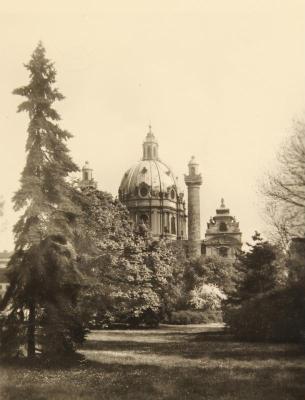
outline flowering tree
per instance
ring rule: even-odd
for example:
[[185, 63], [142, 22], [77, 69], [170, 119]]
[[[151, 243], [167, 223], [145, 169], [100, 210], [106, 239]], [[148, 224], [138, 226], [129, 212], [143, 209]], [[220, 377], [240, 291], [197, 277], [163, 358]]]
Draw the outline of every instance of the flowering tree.
[[227, 297], [216, 285], [204, 283], [195, 287], [190, 293], [189, 304], [196, 309], [207, 310], [207, 309], [214, 310], [219, 310], [221, 306], [221, 302], [227, 299]]
[[166, 242], [153, 240], [148, 231], [141, 227], [135, 228], [130, 220], [128, 211], [124, 205], [114, 199], [107, 193], [90, 188], [82, 190], [83, 197], [87, 199], [83, 203], [83, 217], [81, 233], [77, 244], [77, 248], [83, 273], [87, 276], [87, 286], [84, 291], [83, 302], [85, 313], [96, 324], [106, 324], [114, 322], [124, 322], [135, 325], [141, 322], [155, 325], [164, 314], [166, 314], [179, 294], [177, 289], [179, 285], [178, 281], [181, 277], [177, 268], [178, 263], [170, 244]]

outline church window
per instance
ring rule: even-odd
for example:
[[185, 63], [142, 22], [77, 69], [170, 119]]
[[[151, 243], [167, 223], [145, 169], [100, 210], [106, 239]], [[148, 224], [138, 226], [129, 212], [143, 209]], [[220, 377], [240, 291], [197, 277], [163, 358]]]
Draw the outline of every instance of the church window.
[[190, 170], [191, 175], [195, 175], [196, 171], [195, 172], [195, 167], [191, 167]]
[[148, 150], [148, 159], [151, 159], [152, 157], [152, 150], [150, 145], [147, 150]]
[[156, 149], [154, 146], [153, 151], [153, 155], [155, 159], [156, 157]]
[[87, 171], [85, 171], [84, 174], [84, 180], [88, 181], [89, 179], [89, 175]]
[[222, 222], [221, 221], [219, 228], [220, 231], [223, 232], [227, 231], [227, 227], [226, 223]]
[[175, 198], [175, 191], [173, 188], [171, 191], [171, 199], [174, 200]]
[[172, 217], [171, 220], [171, 232], [172, 234], [176, 234], [176, 221], [175, 217]]
[[142, 197], [146, 197], [148, 194], [148, 187], [144, 184], [142, 185], [141, 185], [140, 189], [140, 193]]
[[224, 247], [220, 247], [219, 250], [219, 255], [223, 257], [227, 257], [228, 255], [228, 248]]

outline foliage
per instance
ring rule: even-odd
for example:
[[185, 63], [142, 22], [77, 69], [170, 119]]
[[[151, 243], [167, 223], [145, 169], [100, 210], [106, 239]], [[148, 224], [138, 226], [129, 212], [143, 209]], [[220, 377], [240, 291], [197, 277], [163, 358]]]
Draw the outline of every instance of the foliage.
[[298, 286], [294, 286], [275, 290], [247, 300], [240, 305], [232, 308], [225, 314], [225, 322], [229, 325], [232, 332], [239, 339], [248, 340], [271, 341], [303, 341], [305, 333], [305, 303], [304, 288]]
[[191, 310], [181, 310], [172, 312], [169, 319], [165, 322], [176, 325], [202, 324], [209, 323], [217, 323], [222, 322], [222, 315], [220, 311], [208, 309], [204, 311], [200, 310]]
[[304, 290], [305, 286], [304, 273], [304, 251], [298, 258], [296, 254], [284, 263], [283, 258], [278, 249], [273, 245], [261, 239], [257, 233], [254, 237], [255, 244], [251, 246], [249, 251], [241, 256], [239, 265], [243, 272], [242, 278], [239, 284], [237, 294], [233, 299], [231, 298], [225, 310], [224, 320], [237, 338], [248, 340], [284, 341], [298, 341], [303, 339], [305, 324], [305, 301]]
[[[10, 285], [1, 305], [7, 305], [7, 315], [3, 317], [1, 343], [7, 354], [16, 355], [20, 354], [20, 349], [26, 345], [26, 335], [29, 329], [34, 329], [34, 341], [35, 349], [42, 353], [45, 358], [52, 359], [73, 353], [77, 345], [81, 344], [84, 340], [86, 332], [81, 319], [77, 302], [79, 289], [82, 282], [82, 277], [77, 268], [74, 249], [63, 236], [48, 236], [36, 246], [32, 246], [30, 251], [20, 251], [14, 254], [9, 264], [8, 276], [10, 281]], [[32, 304], [34, 308], [31, 321], [29, 311]]]
[[287, 259], [288, 283], [291, 285], [299, 285], [305, 287], [305, 238], [295, 238], [291, 241], [290, 245]]
[[1, 360], [10, 359], [19, 357], [23, 355], [26, 344], [27, 331], [22, 312], [18, 313], [11, 313], [8, 315], [0, 315], [0, 338]]
[[190, 297], [189, 301], [190, 305], [196, 309], [207, 310], [207, 309], [212, 310], [219, 310], [221, 307], [221, 302], [227, 299], [227, 296], [216, 286], [212, 284], [207, 284], [203, 283], [203, 284], [194, 288], [190, 293]]
[[45, 50], [40, 42], [26, 67], [31, 78], [28, 85], [15, 89], [13, 93], [25, 97], [25, 101], [19, 105], [18, 112], [25, 111], [29, 116], [28, 136], [26, 146], [27, 160], [21, 176], [21, 186], [13, 198], [15, 211], [24, 211], [14, 228], [15, 238], [15, 251], [9, 263], [9, 273], [10, 285], [1, 307], [6, 307], [7, 318], [2, 328], [3, 335], [14, 326], [16, 330], [16, 337], [27, 334], [26, 345], [28, 357], [34, 357], [37, 348], [49, 357], [53, 354], [57, 356], [74, 350], [76, 343], [83, 341], [84, 331], [76, 315], [77, 296], [80, 286], [80, 276], [75, 261], [75, 253], [72, 245], [80, 209], [75, 204], [76, 193], [67, 181], [68, 174], [79, 169], [72, 160], [65, 142], [72, 135], [58, 126], [59, 115], [51, 105], [57, 100], [63, 100], [62, 94], [54, 87], [56, 72], [54, 66], [45, 56]]
[[130, 221], [127, 209], [108, 194], [88, 187], [82, 192], [86, 199], [83, 210], [84, 214], [82, 229], [82, 234], [79, 238], [77, 248], [82, 254], [81, 260], [82, 270], [87, 277], [88, 285], [83, 294], [83, 307], [90, 321], [98, 326], [108, 325], [115, 322], [123, 322], [133, 325], [144, 323], [150, 325], [156, 325], [161, 318], [171, 309], [179, 293], [177, 289], [180, 275], [176, 257], [168, 242], [153, 240], [146, 228], [141, 226], [135, 228]]
[[185, 263], [184, 284], [184, 304], [179, 308], [184, 309], [188, 308], [195, 309], [201, 309], [206, 315], [204, 322], [215, 322], [215, 310], [218, 310], [216, 321], [222, 320], [221, 315], [223, 304], [228, 295], [230, 297], [235, 290], [236, 281], [238, 273], [233, 263], [221, 257], [210, 257], [203, 256], [193, 260], [189, 260]]
[[221, 257], [215, 257], [217, 256], [209, 257], [203, 256], [199, 258], [191, 261], [185, 272], [185, 277], [186, 287], [188, 291], [190, 291], [204, 283], [207, 284], [215, 285], [222, 291], [227, 294], [231, 293], [235, 287], [235, 280], [237, 272], [233, 263]]
[[256, 232], [252, 238], [254, 243], [255, 244], [248, 244], [249, 250], [240, 255], [236, 264], [236, 267], [238, 271], [237, 280], [237, 291], [230, 297], [236, 302], [240, 302], [251, 298], [257, 295], [264, 293], [282, 285], [283, 280], [285, 280], [285, 271], [282, 264], [279, 260], [279, 249], [274, 245], [262, 239], [260, 234]]
[[25, 111], [29, 114], [30, 122], [28, 128], [28, 136], [26, 146], [27, 157], [25, 166], [21, 176], [21, 187], [13, 197], [15, 211], [25, 209], [24, 213], [20, 218], [14, 229], [16, 237], [16, 250], [24, 249], [38, 243], [49, 234], [63, 234], [69, 238], [73, 237], [72, 224], [78, 212], [72, 199], [70, 186], [66, 180], [69, 173], [78, 171], [78, 168], [71, 159], [65, 141], [73, 136], [70, 133], [60, 128], [57, 123], [61, 118], [52, 106], [54, 101], [64, 99], [63, 95], [54, 87], [56, 72], [53, 65], [45, 56], [45, 50], [40, 42], [33, 54], [29, 63], [25, 65], [30, 74], [30, 84], [14, 90], [14, 94], [23, 96], [27, 99], [19, 105], [18, 112]]

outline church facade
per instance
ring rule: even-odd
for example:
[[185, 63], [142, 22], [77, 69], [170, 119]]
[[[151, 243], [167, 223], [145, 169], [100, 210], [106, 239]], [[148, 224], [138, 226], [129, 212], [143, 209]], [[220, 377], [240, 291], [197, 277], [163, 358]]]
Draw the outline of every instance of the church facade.
[[[143, 151], [142, 158], [128, 169], [124, 174], [118, 190], [119, 200], [126, 205], [135, 224], [144, 224], [150, 229], [153, 236], [157, 239], [164, 237], [174, 240], [180, 240], [185, 243], [189, 257], [197, 257], [203, 254], [210, 256], [219, 256], [234, 261], [242, 246], [241, 234], [238, 223], [235, 218], [231, 216], [230, 211], [225, 205], [223, 199], [220, 206], [216, 211], [216, 215], [208, 222], [204, 240], [201, 236], [200, 201], [200, 190], [202, 183], [202, 177], [199, 171], [199, 165], [193, 156], [188, 164], [188, 173], [183, 177], [187, 188], [187, 201], [184, 197], [183, 191], [178, 186], [178, 180], [168, 164], [162, 161], [159, 156], [159, 145], [150, 127], [143, 144]], [[80, 183], [80, 187], [89, 186], [96, 187], [89, 164], [87, 162], [82, 170], [82, 179]]]
[[208, 223], [202, 248], [202, 252], [208, 256], [221, 256], [233, 261], [235, 260], [237, 254], [241, 251], [242, 243], [242, 234], [239, 227], [239, 222], [237, 222], [235, 217], [231, 216], [230, 211], [225, 205], [224, 199], [221, 199], [221, 205], [216, 211], [216, 215], [210, 218]]

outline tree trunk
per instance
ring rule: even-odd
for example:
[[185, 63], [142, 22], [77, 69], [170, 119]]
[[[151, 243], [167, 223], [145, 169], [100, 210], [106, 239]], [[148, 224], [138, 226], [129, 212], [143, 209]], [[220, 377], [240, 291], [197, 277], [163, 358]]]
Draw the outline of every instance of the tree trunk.
[[27, 354], [28, 358], [34, 358], [35, 356], [35, 327], [36, 323], [35, 308], [35, 302], [32, 300], [29, 305], [29, 317], [28, 322], [27, 339], [28, 343]]

